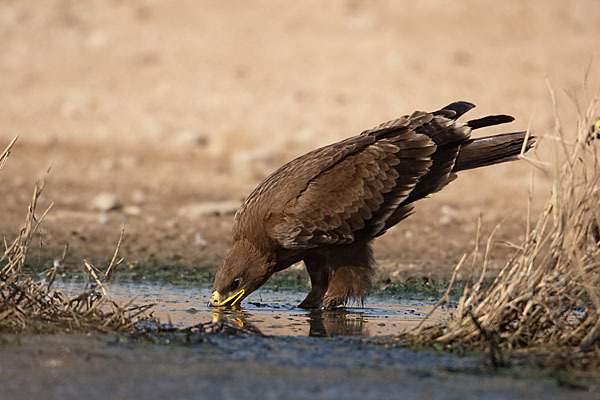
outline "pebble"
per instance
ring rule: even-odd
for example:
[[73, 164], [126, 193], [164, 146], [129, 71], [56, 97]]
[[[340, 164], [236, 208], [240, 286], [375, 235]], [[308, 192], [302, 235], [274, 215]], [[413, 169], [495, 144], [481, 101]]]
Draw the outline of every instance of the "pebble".
[[110, 216], [104, 213], [102, 214], [100, 214], [98, 218], [98, 223], [104, 225], [108, 224], [109, 223], [111, 219]]
[[185, 146], [189, 146], [206, 147], [208, 144], [208, 138], [205, 133], [193, 130], [185, 130], [180, 132], [173, 135], [170, 139], [171, 142], [177, 145]]
[[248, 179], [261, 179], [265, 177], [273, 171], [277, 165], [275, 156], [271, 149], [263, 148], [264, 149], [259, 149], [244, 151], [240, 151], [233, 154], [231, 158], [231, 167], [235, 174], [240, 177], [244, 177]]
[[134, 189], [131, 194], [131, 201], [136, 204], [140, 204], [146, 202], [147, 198], [146, 194], [143, 190], [139, 189]]
[[123, 212], [128, 215], [134, 216], [138, 216], [141, 215], [141, 208], [137, 206], [133, 205], [134, 206], [128, 206], [124, 207]]
[[240, 205], [240, 202], [226, 201], [210, 201], [191, 204], [181, 207], [178, 212], [178, 215], [188, 218], [198, 218], [208, 216], [226, 216], [235, 214]]
[[440, 209], [441, 215], [438, 220], [439, 225], [443, 226], [448, 225], [456, 220], [458, 216], [458, 210], [455, 208], [447, 205], [443, 205]]
[[195, 244], [200, 246], [203, 247], [207, 245], [207, 243], [205, 239], [199, 234], [201, 233], [196, 233], [195, 238]]
[[122, 155], [124, 156], [116, 157], [106, 158], [102, 160], [99, 164], [99, 168], [103, 170], [111, 170], [128, 169], [132, 169], [140, 167], [143, 163], [143, 158], [133, 155]]
[[120, 198], [115, 194], [107, 192], [104, 192], [99, 194], [92, 200], [91, 205], [91, 209], [95, 211], [100, 211], [104, 212], [116, 210], [122, 208], [122, 202]]

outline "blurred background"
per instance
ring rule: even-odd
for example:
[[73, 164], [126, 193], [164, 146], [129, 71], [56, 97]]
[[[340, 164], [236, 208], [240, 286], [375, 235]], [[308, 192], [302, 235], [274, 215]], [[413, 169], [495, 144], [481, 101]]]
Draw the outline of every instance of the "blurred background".
[[[503, 112], [517, 117], [513, 124], [478, 134], [530, 128], [537, 136], [553, 129], [555, 117], [546, 79], [556, 91], [560, 116], [566, 128], [575, 129], [579, 106], [585, 109], [586, 97], [596, 93], [600, 79], [600, 61], [592, 62], [600, 49], [600, 2], [593, 0], [561, 0], [367, 1], [351, 0], [279, 2], [275, 1], [45, 0], [0, 0], [0, 138], [5, 144], [17, 133], [20, 138], [0, 179], [6, 189], [0, 234], [11, 235], [18, 231], [34, 183], [52, 165], [44, 203], [56, 202], [44, 228], [42, 260], [68, 241], [76, 251], [108, 258], [124, 222], [127, 230], [124, 253], [132, 260], [216, 266], [229, 246], [232, 212], [257, 183], [281, 164], [313, 148], [354, 135], [382, 122], [416, 110], [435, 110], [455, 100], [469, 100], [477, 105], [470, 118]], [[417, 213], [378, 242], [378, 262], [394, 270], [450, 267], [474, 244], [477, 215], [484, 214], [484, 231], [506, 217], [506, 227], [499, 238], [517, 240], [522, 233], [532, 166], [523, 162], [466, 173], [443, 192], [417, 206]], [[544, 174], [537, 174], [534, 191], [540, 195], [539, 207], [548, 191]], [[587, 67], [589, 94], [582, 90]], [[437, 242], [435, 255], [426, 243]], [[543, 143], [536, 156], [543, 158]]]

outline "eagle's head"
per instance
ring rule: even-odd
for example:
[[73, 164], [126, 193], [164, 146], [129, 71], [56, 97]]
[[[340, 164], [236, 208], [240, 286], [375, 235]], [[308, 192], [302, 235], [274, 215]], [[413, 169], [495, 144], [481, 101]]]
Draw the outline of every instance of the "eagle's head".
[[232, 307], [240, 304], [242, 300], [265, 283], [273, 273], [275, 263], [247, 239], [240, 239], [235, 242], [218, 271], [217, 271], [213, 285], [213, 292], [210, 301], [210, 306], [223, 306]]

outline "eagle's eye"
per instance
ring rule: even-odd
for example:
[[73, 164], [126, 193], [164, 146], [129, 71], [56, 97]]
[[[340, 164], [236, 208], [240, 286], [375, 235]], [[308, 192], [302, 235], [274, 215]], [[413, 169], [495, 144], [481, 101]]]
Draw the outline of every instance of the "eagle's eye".
[[241, 281], [240, 278], [237, 278], [233, 280], [230, 286], [231, 291], [235, 291], [239, 286]]

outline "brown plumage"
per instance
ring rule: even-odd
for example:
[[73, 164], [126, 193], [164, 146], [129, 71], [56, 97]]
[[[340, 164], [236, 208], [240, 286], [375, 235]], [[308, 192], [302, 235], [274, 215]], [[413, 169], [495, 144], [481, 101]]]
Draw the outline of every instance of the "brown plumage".
[[[466, 102], [455, 102], [433, 113], [419, 112], [384, 123], [359, 135], [312, 151], [286, 164], [265, 179], [247, 198], [235, 215], [233, 230], [233, 246], [216, 275], [213, 288], [212, 305], [231, 305], [239, 302], [267, 281], [272, 274], [285, 269], [297, 262], [303, 261], [311, 279], [312, 289], [300, 306], [306, 308], [333, 307], [345, 304], [352, 299], [363, 300], [370, 287], [373, 273], [372, 241], [413, 212], [413, 202], [441, 189], [455, 177], [455, 172], [512, 160], [521, 152], [526, 133], [520, 132], [475, 139], [469, 139], [473, 129], [510, 122], [513, 118], [503, 114], [460, 123], [455, 120], [475, 106]], [[531, 137], [524, 148], [529, 149], [535, 141]]]

